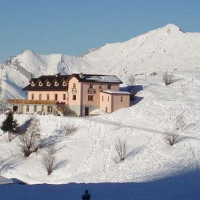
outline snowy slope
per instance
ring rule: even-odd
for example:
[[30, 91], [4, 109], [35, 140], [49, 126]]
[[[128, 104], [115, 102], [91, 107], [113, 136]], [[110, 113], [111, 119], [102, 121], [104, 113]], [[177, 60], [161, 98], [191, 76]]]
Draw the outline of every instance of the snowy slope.
[[0, 185], [7, 184], [12, 184], [14, 182], [12, 180], [4, 177], [0, 176]]
[[[200, 68], [200, 33], [186, 33], [180, 30], [180, 28], [172, 24], [170, 24], [164, 27], [154, 30], [147, 33], [131, 39], [128, 41], [120, 43], [107, 44], [98, 49], [90, 51], [87, 53], [77, 57], [73, 56], [58, 54], [44, 55], [40, 55], [32, 51], [27, 50], [18, 55], [11, 58], [1, 66], [2, 70], [1, 71], [0, 77], [6, 77], [9, 81], [13, 83], [18, 87], [24, 87], [28, 82], [31, 76], [38, 76], [44, 74], [54, 74], [60, 72], [69, 74], [75, 72], [109, 74], [114, 74], [118, 76], [126, 83], [127, 81], [127, 77], [131, 74], [142, 74], [140, 73], [148, 74], [155, 71], [171, 71], [175, 69], [182, 70], [195, 70]], [[19, 92], [18, 96], [23, 96], [16, 87], [13, 89]], [[9, 83], [5, 83], [12, 87]]]
[[[41, 163], [41, 157], [46, 149], [42, 149], [36, 154], [32, 154], [29, 158], [23, 159], [19, 154], [18, 142], [17, 138], [9, 143], [6, 136], [0, 130], [0, 154], [12, 165], [2, 175], [9, 178], [15, 177], [28, 183], [46, 183], [57, 184], [73, 182], [81, 183], [86, 182], [98, 183], [99, 182], [140, 182], [153, 181], [199, 169], [200, 165], [200, 137], [199, 133], [200, 127], [200, 94], [199, 90], [200, 86], [200, 71], [192, 72], [176, 72], [175, 75], [177, 81], [168, 86], [164, 86], [162, 82], [162, 76], [158, 74], [154, 76], [147, 76], [145, 89], [141, 91], [137, 95], [140, 101], [132, 107], [119, 110], [111, 114], [104, 114], [100, 116], [85, 118], [76, 118], [49, 116], [38, 116], [41, 123], [41, 132], [43, 139], [54, 144], [58, 150], [57, 155], [58, 167], [51, 176], [47, 176], [45, 171]], [[128, 154], [126, 160], [116, 165], [115, 160], [116, 156], [115, 143], [118, 137], [126, 138], [128, 146]], [[172, 147], [167, 144], [164, 139], [167, 131], [171, 132], [175, 132], [179, 134], [178, 143]], [[62, 131], [65, 125], [73, 125], [79, 128], [77, 132], [69, 136], [63, 136]], [[26, 115], [16, 115], [17, 122], [22, 123], [31, 116]], [[174, 122], [182, 115], [182, 129], [176, 130], [178, 124]], [[0, 124], [6, 116], [0, 115]]]

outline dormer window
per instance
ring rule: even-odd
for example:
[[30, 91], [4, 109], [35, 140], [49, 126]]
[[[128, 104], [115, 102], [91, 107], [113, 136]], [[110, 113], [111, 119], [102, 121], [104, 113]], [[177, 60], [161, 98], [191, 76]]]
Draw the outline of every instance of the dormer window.
[[48, 81], [46, 84], [46, 86], [51, 86], [51, 83]]
[[41, 86], [43, 86], [43, 83], [40, 81], [38, 85]]
[[64, 86], [67, 86], [66, 82], [64, 80], [62, 85]]
[[55, 80], [54, 86], [59, 86], [59, 83], [56, 81]]
[[35, 86], [35, 83], [33, 82], [31, 82], [31, 86]]

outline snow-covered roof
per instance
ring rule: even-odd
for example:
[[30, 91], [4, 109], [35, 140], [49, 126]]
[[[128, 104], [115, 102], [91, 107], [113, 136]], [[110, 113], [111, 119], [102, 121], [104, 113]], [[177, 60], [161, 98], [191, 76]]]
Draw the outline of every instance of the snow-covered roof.
[[101, 92], [112, 94], [117, 94], [126, 95], [130, 95], [130, 92], [125, 91], [111, 90], [104, 90]]
[[85, 78], [85, 80], [99, 82], [113, 82], [120, 83], [121, 81], [119, 78], [113, 75], [102, 75], [98, 76], [94, 75], [86, 75]]
[[114, 83], [121, 84], [122, 82], [117, 76], [113, 75], [106, 75], [90, 74], [85, 74], [79, 73], [81, 74], [72, 74], [72, 78], [74, 75], [79, 81], [84, 82], [92, 82], [107, 83]]

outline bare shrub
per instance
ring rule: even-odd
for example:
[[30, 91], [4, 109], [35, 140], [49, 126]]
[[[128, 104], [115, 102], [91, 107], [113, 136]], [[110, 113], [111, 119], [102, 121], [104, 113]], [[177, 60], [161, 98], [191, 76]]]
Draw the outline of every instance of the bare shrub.
[[56, 163], [55, 165], [56, 159], [56, 155], [55, 157], [56, 151], [54, 147], [54, 146], [51, 146], [47, 148], [46, 152], [42, 157], [42, 163], [47, 173], [47, 175], [50, 175], [56, 168]]
[[135, 98], [135, 96], [137, 92], [135, 86], [134, 87], [135, 81], [135, 76], [134, 75], [130, 75], [128, 78], [127, 83], [128, 87], [128, 91], [132, 94], [130, 96], [133, 101]]
[[1, 157], [0, 158], [0, 176], [2, 172], [4, 168], [4, 166], [5, 160]]
[[66, 125], [64, 128], [63, 132], [65, 136], [71, 135], [72, 134], [77, 131], [78, 128], [74, 125]]
[[124, 161], [127, 155], [127, 143], [125, 139], [118, 138], [118, 139], [115, 143], [115, 149], [118, 155], [118, 162], [116, 159], [116, 163], [119, 162]]
[[129, 86], [133, 86], [135, 82], [135, 76], [134, 75], [130, 75], [128, 78], [128, 84]]
[[183, 114], [182, 114], [178, 116], [175, 123], [175, 129], [178, 131], [184, 131], [186, 129], [187, 125], [185, 121], [184, 116]]
[[0, 158], [0, 175], [10, 170], [15, 168], [16, 167], [18, 163], [17, 162], [17, 158], [12, 159], [14, 158], [8, 159], [3, 159], [1, 156]]
[[163, 75], [163, 82], [164, 82], [166, 86], [172, 84], [175, 80], [174, 79], [174, 75], [167, 72], [166, 71]]
[[30, 124], [25, 133], [20, 135], [19, 138], [19, 145], [20, 149], [23, 154], [24, 157], [26, 157], [30, 156], [30, 154], [37, 151], [40, 146], [41, 141], [40, 136], [40, 130], [39, 126], [40, 126], [39, 120], [35, 117], [34, 116], [31, 120]]
[[168, 144], [171, 146], [172, 146], [176, 143], [178, 142], [178, 134], [172, 133], [168, 133], [170, 132], [166, 133], [165, 140], [167, 143]]

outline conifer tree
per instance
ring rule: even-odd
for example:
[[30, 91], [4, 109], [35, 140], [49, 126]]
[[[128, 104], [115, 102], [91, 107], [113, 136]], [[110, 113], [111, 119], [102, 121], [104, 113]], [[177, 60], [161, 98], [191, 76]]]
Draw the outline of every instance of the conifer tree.
[[3, 132], [7, 132], [8, 134], [9, 141], [13, 140], [12, 139], [12, 136], [13, 134], [17, 134], [19, 130], [18, 124], [16, 120], [14, 120], [13, 114], [14, 113], [10, 111], [10, 112], [7, 113], [7, 117], [6, 118], [2, 123], [1, 129]]

